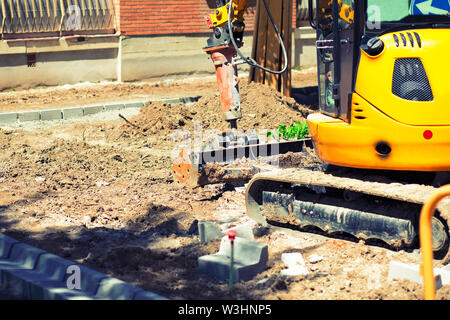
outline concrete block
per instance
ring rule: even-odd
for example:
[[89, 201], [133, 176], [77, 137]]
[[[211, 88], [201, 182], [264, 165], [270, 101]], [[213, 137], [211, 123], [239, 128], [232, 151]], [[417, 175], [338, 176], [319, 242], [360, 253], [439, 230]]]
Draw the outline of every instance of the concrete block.
[[224, 236], [224, 234], [214, 222], [210, 222], [206, 221], [207, 222], [198, 222], [198, 228], [200, 239], [202, 243], [212, 240], [218, 239]]
[[102, 105], [94, 105], [92, 106], [87, 106], [83, 107], [84, 112], [83, 110], [85, 116], [95, 114], [103, 111], [104, 110], [104, 106]]
[[75, 107], [71, 108], [66, 108], [62, 109], [62, 118], [65, 119], [69, 119], [82, 117], [84, 116], [84, 112], [83, 107]]
[[94, 298], [82, 291], [74, 289], [68, 289], [65, 283], [53, 281], [48, 282], [32, 282], [29, 284], [29, 288], [31, 299], [36, 300], [91, 300]]
[[134, 300], [170, 300], [166, 298], [155, 293], [149, 291], [145, 291], [141, 289], [139, 289], [135, 295], [133, 299]]
[[139, 108], [144, 106], [147, 104], [144, 102], [131, 102], [129, 103], [124, 103], [124, 108]]
[[280, 256], [282, 261], [288, 268], [281, 271], [280, 275], [286, 277], [291, 277], [303, 275], [307, 275], [309, 273], [307, 267], [305, 266], [305, 262], [301, 253], [297, 253], [293, 252], [295, 253], [284, 253]]
[[104, 110], [107, 111], [120, 110], [125, 108], [125, 104], [121, 103], [116, 103], [118, 104], [105, 104], [104, 106]]
[[48, 275], [47, 281], [54, 281], [65, 282], [65, 281], [69, 275], [67, 271], [70, 266], [76, 265], [74, 262], [61, 258], [53, 254], [45, 253], [40, 256], [37, 264], [35, 270], [40, 273]]
[[246, 223], [241, 225], [240, 225], [226, 230], [225, 233], [230, 230], [235, 230], [237, 233], [237, 237], [245, 238], [246, 239], [250, 240], [254, 240], [253, 228], [254, 224], [252, 223]]
[[108, 278], [105, 274], [98, 272], [84, 266], [80, 266], [81, 274], [81, 290], [85, 292], [86, 294], [94, 296], [98, 291], [99, 289], [100, 284], [102, 280]]
[[45, 251], [23, 243], [15, 243], [12, 247], [8, 260], [0, 261], [0, 270], [3, 264], [8, 265], [8, 262], [12, 263], [19, 268], [24, 269], [34, 269], [37, 263], [39, 256], [45, 253]]
[[5, 235], [1, 234], [0, 235], [0, 259], [4, 259], [9, 257], [9, 254], [13, 245], [14, 244], [18, 243], [18, 241]]
[[18, 296], [22, 299], [31, 299], [40, 300], [51, 299], [48, 295], [45, 294], [47, 288], [54, 288], [67, 287], [62, 281], [54, 281], [50, 275], [34, 270], [14, 269], [4, 271], [3, 278], [3, 282], [8, 292], [13, 292], [14, 296]]
[[[268, 245], [238, 237], [236, 237], [234, 243], [234, 279], [237, 281], [247, 281], [251, 279], [256, 275], [265, 269], [268, 259]], [[199, 273], [206, 274], [220, 280], [225, 280], [229, 279], [230, 266], [231, 244], [228, 237], [223, 237], [220, 248], [218, 253], [210, 255], [204, 256], [198, 258]]]
[[140, 289], [125, 282], [118, 279], [108, 277], [102, 280], [98, 289], [98, 291], [95, 297], [96, 299], [115, 300], [132, 300], [135, 295], [137, 294]]
[[4, 292], [8, 292], [9, 295], [18, 299], [30, 299], [31, 295], [30, 296], [29, 286], [27, 281], [17, 276], [11, 272], [6, 270], [2, 270], [2, 287]]
[[18, 118], [18, 113], [12, 112], [10, 113], [0, 113], [0, 124], [11, 123], [16, 122]]
[[53, 120], [57, 120], [62, 119], [62, 110], [60, 109], [52, 109], [48, 110], [44, 110], [40, 111], [40, 119], [43, 121]]
[[39, 121], [40, 119], [40, 112], [38, 111], [29, 111], [25, 112], [22, 112], [18, 113], [18, 120], [23, 122], [28, 121]]
[[449, 285], [450, 283], [450, 270], [448, 270], [444, 267], [445, 268], [440, 268], [436, 270], [436, 274], [439, 274], [441, 278], [441, 282], [443, 286], [445, 285]]
[[280, 273], [281, 276], [286, 277], [293, 277], [297, 276], [308, 275], [309, 272], [306, 266], [303, 266], [299, 265], [297, 266], [292, 267], [285, 269], [283, 269]]
[[[420, 266], [416, 264], [407, 264], [396, 261], [391, 261], [389, 268], [388, 281], [391, 281], [395, 279], [404, 279], [412, 281], [418, 283], [423, 284], [423, 276], [419, 273]], [[434, 270], [435, 280], [435, 286], [436, 290], [442, 287], [441, 274], [437, 273], [437, 269]]]
[[301, 253], [297, 253], [293, 252], [294, 253], [284, 253], [281, 255], [281, 259], [283, 263], [289, 267], [292, 267], [298, 265], [305, 265], [305, 262]]

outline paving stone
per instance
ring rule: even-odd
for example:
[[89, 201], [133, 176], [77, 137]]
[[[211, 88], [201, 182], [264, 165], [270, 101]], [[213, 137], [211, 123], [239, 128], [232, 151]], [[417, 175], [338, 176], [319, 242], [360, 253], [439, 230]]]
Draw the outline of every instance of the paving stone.
[[83, 110], [85, 116], [95, 114], [103, 111], [104, 110], [104, 106], [102, 105], [94, 105], [92, 106], [84, 106], [83, 108], [84, 112]]
[[198, 222], [198, 230], [200, 238], [200, 241], [203, 243], [212, 240], [218, 239], [224, 236], [224, 234], [217, 225], [213, 222], [203, 221], [205, 222]]
[[[391, 281], [395, 279], [406, 279], [418, 283], [423, 284], [423, 276], [419, 272], [420, 266], [416, 264], [407, 264], [396, 261], [391, 261], [389, 268], [388, 281]], [[437, 269], [434, 269], [435, 281], [435, 286], [436, 290], [442, 287], [441, 275], [437, 271]]]
[[83, 117], [84, 115], [84, 111], [83, 107], [75, 107], [71, 108], [66, 108], [62, 109], [62, 115], [63, 119], [69, 119]]
[[[256, 275], [264, 270], [268, 260], [268, 245], [249, 240], [244, 238], [236, 237], [234, 243], [234, 260], [233, 271], [235, 281], [247, 281], [251, 279]], [[198, 258], [199, 273], [206, 274], [220, 280], [225, 280], [229, 279], [230, 269], [231, 244], [227, 236], [222, 238], [221, 246], [218, 253], [204, 256]]]
[[39, 121], [40, 119], [40, 112], [38, 111], [30, 111], [26, 112], [22, 112], [18, 113], [18, 120], [23, 122], [28, 121]]
[[18, 113], [12, 112], [10, 113], [0, 113], [0, 124], [8, 123], [12, 123], [17, 121], [18, 117]]
[[47, 110], [44, 110], [40, 111], [40, 119], [43, 121], [53, 120], [57, 120], [62, 119], [62, 110], [60, 109], [51, 109]]

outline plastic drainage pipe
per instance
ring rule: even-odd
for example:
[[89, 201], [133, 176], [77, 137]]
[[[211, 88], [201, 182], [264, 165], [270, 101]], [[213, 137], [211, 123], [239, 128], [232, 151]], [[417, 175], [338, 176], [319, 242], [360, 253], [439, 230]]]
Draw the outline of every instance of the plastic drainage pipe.
[[424, 296], [425, 300], [435, 300], [435, 280], [433, 270], [433, 262], [432, 239], [431, 219], [438, 203], [444, 198], [450, 195], [450, 184], [438, 189], [423, 206], [421, 212], [419, 225], [420, 241], [422, 256], [422, 264], [420, 270], [421, 274], [424, 278]]

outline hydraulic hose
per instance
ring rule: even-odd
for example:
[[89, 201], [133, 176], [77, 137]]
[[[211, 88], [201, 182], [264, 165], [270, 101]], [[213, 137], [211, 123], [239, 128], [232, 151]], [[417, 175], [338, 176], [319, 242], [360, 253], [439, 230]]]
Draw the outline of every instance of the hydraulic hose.
[[230, 37], [233, 45], [240, 57], [248, 64], [254, 67], [256, 67], [272, 74], [281, 74], [285, 72], [287, 68], [288, 64], [288, 59], [287, 54], [282, 38], [278, 29], [274, 21], [267, 3], [266, 0], [263, 0], [265, 7], [271, 22], [274, 28], [280, 43], [284, 59], [284, 66], [281, 71], [277, 71], [271, 70], [260, 65], [251, 57], [246, 57], [242, 54], [237, 45], [233, 35], [232, 25], [231, 20], [233, 0], [230, 0], [228, 13], [228, 27], [230, 31]]

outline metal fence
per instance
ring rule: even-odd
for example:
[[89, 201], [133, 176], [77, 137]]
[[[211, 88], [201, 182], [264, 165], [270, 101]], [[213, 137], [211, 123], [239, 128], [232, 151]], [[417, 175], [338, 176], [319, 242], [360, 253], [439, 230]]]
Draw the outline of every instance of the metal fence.
[[0, 9], [0, 13], [1, 33], [2, 39], [14, 37], [14, 35], [34, 35], [38, 33], [57, 33], [61, 35], [77, 31], [94, 31], [113, 32], [115, 28], [114, 8], [112, 0], [0, 0], [1, 4]]

